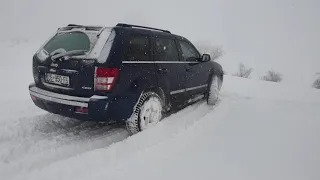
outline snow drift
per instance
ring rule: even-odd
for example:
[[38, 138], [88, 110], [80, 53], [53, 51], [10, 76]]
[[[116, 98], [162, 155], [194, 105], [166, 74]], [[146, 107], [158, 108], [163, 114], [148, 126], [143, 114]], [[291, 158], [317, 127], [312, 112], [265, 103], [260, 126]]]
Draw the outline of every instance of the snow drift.
[[0, 122], [0, 174], [3, 179], [26, 179], [35, 180], [50, 179], [54, 180], [61, 179], [71, 180], [90, 179], [185, 179], [244, 179], [261, 180], [265, 179], [312, 180], [320, 179], [320, 174], [318, 170], [320, 166], [320, 146], [319, 142], [320, 132], [320, 91], [312, 88], [306, 88], [296, 85], [281, 84], [226, 76], [223, 85], [219, 104], [214, 107], [207, 106], [205, 102], [201, 101], [178, 112], [169, 116], [156, 126], [129, 138], [127, 132], [121, 127], [111, 127], [107, 125], [78, 121], [46, 113], [33, 105], [28, 95], [27, 86], [32, 80], [31, 67], [31, 56], [40, 44], [28, 42], [9, 47], [4, 44], [0, 44], [1, 50], [5, 60], [2, 64], [0, 74], [2, 78], [0, 98], [2, 102]]

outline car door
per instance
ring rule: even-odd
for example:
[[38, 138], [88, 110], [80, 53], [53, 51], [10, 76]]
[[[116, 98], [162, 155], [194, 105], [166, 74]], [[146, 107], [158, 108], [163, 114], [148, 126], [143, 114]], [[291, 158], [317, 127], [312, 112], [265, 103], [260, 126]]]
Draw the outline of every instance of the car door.
[[180, 40], [179, 43], [183, 60], [185, 62], [186, 84], [186, 96], [190, 97], [197, 94], [204, 94], [207, 88], [207, 83], [210, 72], [210, 66], [208, 66], [208, 64], [200, 62], [199, 60], [201, 56], [200, 54], [194, 46], [189, 42], [185, 40]]
[[156, 86], [156, 80], [157, 76], [154, 67], [155, 69], [152, 53], [151, 37], [147, 34], [135, 32], [132, 32], [125, 37], [124, 45], [121, 46], [124, 48], [123, 52], [123, 60], [120, 75], [121, 80], [120, 80], [118, 85], [119, 87], [119, 93], [124, 93], [124, 91], [132, 91], [133, 87], [139, 88], [140, 87], [147, 88]]
[[154, 38], [154, 42], [155, 48], [154, 52], [154, 57], [158, 78], [158, 84], [169, 98], [172, 105], [178, 105], [183, 101], [185, 96], [184, 92], [186, 87], [185, 80], [185, 68], [183, 63], [181, 63], [180, 59], [177, 45], [175, 40], [170, 38], [164, 37], [163, 38], [158, 36], [158, 37]]

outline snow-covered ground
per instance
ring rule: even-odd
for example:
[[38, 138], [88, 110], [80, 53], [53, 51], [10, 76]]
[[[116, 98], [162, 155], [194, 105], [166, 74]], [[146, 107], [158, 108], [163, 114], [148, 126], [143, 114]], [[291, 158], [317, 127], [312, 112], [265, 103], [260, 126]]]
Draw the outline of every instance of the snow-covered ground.
[[0, 71], [1, 83], [0, 152], [0, 179], [23, 179], [34, 180], [53, 179], [79, 180], [120, 179], [166, 179], [179, 180], [209, 179], [282, 180], [320, 180], [320, 120], [320, 91], [296, 84], [282, 84], [245, 79], [230, 76], [226, 76], [222, 90], [220, 103], [214, 107], [209, 107], [202, 101], [197, 103], [169, 116], [156, 126], [136, 135], [129, 137], [127, 133], [123, 128], [73, 120], [61, 117], [47, 113], [34, 106], [28, 95], [28, 84], [32, 81], [31, 66], [31, 57], [40, 44], [28, 42], [17, 44], [0, 43], [0, 53], [2, 57]]

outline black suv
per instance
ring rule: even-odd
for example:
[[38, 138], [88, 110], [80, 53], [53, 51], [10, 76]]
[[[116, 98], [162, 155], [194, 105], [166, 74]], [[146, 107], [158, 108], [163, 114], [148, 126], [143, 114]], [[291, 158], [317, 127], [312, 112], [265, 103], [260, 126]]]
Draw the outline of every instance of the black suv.
[[210, 105], [216, 104], [223, 79], [223, 71], [221, 66], [216, 62], [210, 60], [210, 55], [206, 54], [201, 55], [191, 42], [185, 38], [171, 33], [166, 30], [126, 24], [118, 24], [114, 27], [102, 27], [71, 24], [65, 27], [59, 28], [55, 34], [33, 55], [33, 71], [34, 83], [29, 86], [30, 95], [35, 105], [49, 112], [81, 120], [111, 122], [125, 122], [129, 132], [133, 134], [143, 130], [160, 121], [163, 114], [178, 107], [184, 106], [197, 99], [205, 97]]

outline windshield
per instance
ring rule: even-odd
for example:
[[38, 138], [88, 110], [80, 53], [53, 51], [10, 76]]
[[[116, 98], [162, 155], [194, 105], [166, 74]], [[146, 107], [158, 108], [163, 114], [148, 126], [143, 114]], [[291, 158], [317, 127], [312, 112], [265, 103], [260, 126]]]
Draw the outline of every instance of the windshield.
[[58, 34], [51, 39], [43, 48], [48, 54], [50, 54], [55, 51], [61, 49], [66, 52], [76, 50], [83, 50], [87, 51], [87, 52], [91, 50], [92, 46], [96, 40], [96, 39], [91, 38], [85, 33], [79, 31], [75, 31], [73, 32], [67, 32]]

